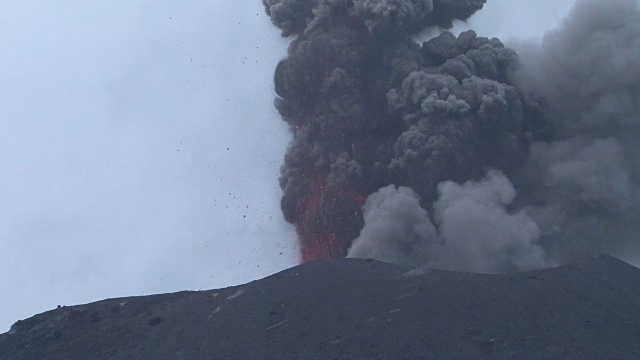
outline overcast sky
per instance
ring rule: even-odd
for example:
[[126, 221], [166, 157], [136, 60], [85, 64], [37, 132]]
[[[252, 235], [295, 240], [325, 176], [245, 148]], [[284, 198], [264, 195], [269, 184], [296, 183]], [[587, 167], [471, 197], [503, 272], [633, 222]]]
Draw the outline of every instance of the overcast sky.
[[[3, 171], [0, 186], [0, 334], [16, 321], [62, 305], [72, 305], [112, 297], [225, 287], [257, 279], [297, 264], [298, 258], [293, 228], [283, 221], [279, 207], [278, 171], [290, 136], [273, 107], [272, 73], [278, 60], [285, 55], [287, 43], [269, 21], [259, 0], [198, 0], [182, 1], [152, 0], [66, 1], [4, 0], [0, 3], [0, 162]], [[489, 0], [484, 10], [454, 32], [474, 28], [480, 35], [522, 39], [536, 37], [556, 25], [569, 10], [573, 0]]]

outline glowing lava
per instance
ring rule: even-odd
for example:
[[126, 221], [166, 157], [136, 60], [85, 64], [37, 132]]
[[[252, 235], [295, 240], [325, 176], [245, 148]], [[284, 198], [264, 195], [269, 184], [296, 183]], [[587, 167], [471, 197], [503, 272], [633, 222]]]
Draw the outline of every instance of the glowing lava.
[[345, 257], [353, 239], [357, 237], [363, 223], [361, 207], [364, 203], [365, 197], [353, 190], [354, 187], [343, 184], [332, 186], [327, 186], [325, 180], [317, 176], [313, 176], [310, 182], [310, 187], [308, 195], [301, 199], [298, 204], [298, 214], [296, 223], [301, 247], [301, 263], [327, 258], [341, 258]]

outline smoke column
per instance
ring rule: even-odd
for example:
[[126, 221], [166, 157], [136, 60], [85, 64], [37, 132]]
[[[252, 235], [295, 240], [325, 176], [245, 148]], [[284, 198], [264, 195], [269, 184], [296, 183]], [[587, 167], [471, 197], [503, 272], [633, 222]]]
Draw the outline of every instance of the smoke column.
[[296, 225], [304, 262], [327, 257], [364, 257], [405, 264], [466, 271], [503, 272], [548, 267], [586, 252], [615, 250], [633, 239], [640, 216], [640, 12], [637, 0], [579, 0], [560, 28], [546, 35], [540, 44], [519, 44], [517, 52], [504, 46], [498, 39], [482, 38], [471, 30], [456, 36], [447, 31], [420, 45], [410, 37], [428, 28], [450, 29], [454, 20], [465, 20], [483, 7], [485, 0], [263, 0], [268, 15], [284, 36], [292, 38], [287, 57], [275, 68], [276, 107], [294, 135], [282, 166], [280, 183], [284, 193], [281, 205], [286, 220]]

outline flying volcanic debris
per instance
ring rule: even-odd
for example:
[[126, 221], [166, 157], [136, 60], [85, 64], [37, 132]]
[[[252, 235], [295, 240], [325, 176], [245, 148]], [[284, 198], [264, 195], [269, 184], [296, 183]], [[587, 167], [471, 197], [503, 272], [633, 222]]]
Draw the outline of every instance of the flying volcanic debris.
[[268, 15], [284, 36], [293, 36], [286, 58], [279, 63], [275, 72], [276, 107], [294, 135], [281, 170], [282, 208], [286, 220], [296, 225], [304, 262], [327, 257], [369, 257], [392, 262], [457, 270], [500, 272], [543, 268], [585, 252], [613, 250], [635, 234], [634, 225], [640, 223], [640, 10], [636, 0], [579, 0], [560, 28], [548, 34], [540, 44], [521, 44], [520, 55], [496, 39], [484, 38], [469, 30], [456, 36], [447, 31], [420, 45], [410, 37], [428, 28], [451, 28], [454, 20], [465, 20], [482, 8], [486, 0], [263, 0]]

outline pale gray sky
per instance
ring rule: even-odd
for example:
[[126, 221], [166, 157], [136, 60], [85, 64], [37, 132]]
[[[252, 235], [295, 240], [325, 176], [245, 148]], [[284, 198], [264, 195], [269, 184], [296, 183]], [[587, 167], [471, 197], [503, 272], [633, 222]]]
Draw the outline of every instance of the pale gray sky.
[[[295, 233], [282, 219], [279, 207], [278, 171], [290, 135], [273, 107], [272, 74], [278, 60], [285, 55], [287, 43], [270, 23], [259, 0], [194, 0], [186, 2], [159, 0], [61, 1], [5, 0], [0, 3], [0, 162], [4, 172], [0, 180], [0, 332], [6, 331], [13, 322], [62, 305], [84, 303], [110, 297], [223, 287], [253, 280], [297, 264]], [[565, 16], [574, 0], [489, 0], [484, 10], [455, 31], [473, 27], [480, 35], [522, 39], [540, 36]]]

